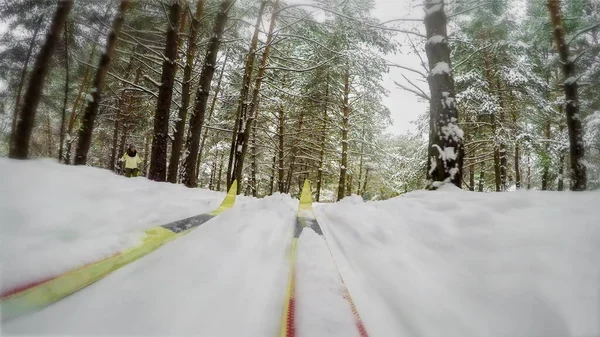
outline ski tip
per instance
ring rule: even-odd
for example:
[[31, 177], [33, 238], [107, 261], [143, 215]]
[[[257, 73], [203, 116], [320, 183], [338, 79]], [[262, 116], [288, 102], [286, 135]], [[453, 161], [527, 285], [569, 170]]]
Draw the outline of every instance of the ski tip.
[[300, 211], [313, 208], [312, 207], [312, 199], [311, 188], [309, 179], [305, 179], [300, 198], [299, 211]]
[[209, 213], [211, 215], [215, 216], [220, 214], [224, 211], [229, 209], [233, 207], [235, 203], [237, 194], [237, 180], [234, 180], [225, 198], [217, 209]]

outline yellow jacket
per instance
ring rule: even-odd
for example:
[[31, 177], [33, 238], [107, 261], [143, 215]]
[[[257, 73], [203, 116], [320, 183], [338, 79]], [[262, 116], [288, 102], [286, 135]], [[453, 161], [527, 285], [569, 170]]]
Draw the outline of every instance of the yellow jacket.
[[140, 155], [138, 153], [133, 157], [129, 156], [126, 152], [121, 159], [125, 162], [125, 168], [138, 168], [139, 163], [142, 163], [142, 159]]

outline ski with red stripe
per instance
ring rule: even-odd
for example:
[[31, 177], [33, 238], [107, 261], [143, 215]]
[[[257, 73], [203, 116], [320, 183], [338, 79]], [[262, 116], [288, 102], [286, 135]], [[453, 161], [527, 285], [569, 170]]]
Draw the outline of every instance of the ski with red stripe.
[[368, 337], [368, 333], [348, 290], [334, 259], [330, 248], [319, 224], [314, 215], [312, 208], [312, 199], [309, 179], [305, 180], [301, 195], [291, 248], [289, 253], [290, 267], [282, 320], [281, 327], [280, 337], [296, 337], [295, 310], [296, 312], [295, 287], [296, 269], [295, 271], [297, 243], [302, 231], [306, 228], [310, 228], [323, 238], [325, 242], [339, 277], [344, 295], [352, 311], [357, 329], [361, 337]]

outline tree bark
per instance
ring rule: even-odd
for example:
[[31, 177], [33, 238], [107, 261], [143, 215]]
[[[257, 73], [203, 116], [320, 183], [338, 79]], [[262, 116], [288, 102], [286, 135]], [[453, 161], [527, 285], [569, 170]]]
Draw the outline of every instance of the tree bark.
[[[279, 6], [279, 0], [275, 0], [271, 21], [267, 35], [267, 39], [259, 68], [257, 73], [251, 100], [249, 106], [246, 101], [243, 101], [240, 110], [240, 122], [236, 142], [233, 169], [233, 175], [231, 181], [238, 179], [238, 187], [243, 180], [242, 176], [244, 168], [244, 160], [248, 146], [247, 140], [250, 134], [250, 128], [254, 125], [256, 118], [256, 113], [258, 109], [258, 103], [260, 90], [271, 50], [271, 43], [273, 40], [273, 33], [275, 29], [275, 23], [277, 20], [277, 14]], [[259, 20], [262, 15], [262, 11], [266, 1], [261, 5]], [[254, 48], [252, 59], [256, 51]]]
[[[68, 35], [68, 22], [66, 22], [64, 26], [63, 36], [65, 47], [65, 84], [63, 104], [61, 119], [60, 133], [59, 138], [59, 145], [58, 160], [59, 162], [63, 161], [63, 151], [65, 131], [65, 123], [69, 90], [69, 58]], [[37, 29], [36, 32], [34, 35], [37, 34]]]
[[87, 158], [91, 143], [95, 120], [98, 113], [98, 109], [106, 75], [117, 43], [119, 34], [124, 20], [124, 15], [130, 4], [130, 0], [121, 0], [119, 8], [114, 20], [112, 27], [107, 39], [105, 50], [101, 55], [97, 71], [93, 83], [93, 87], [91, 97], [91, 101], [88, 102], [83, 119], [83, 122], [78, 134], [78, 140], [74, 163], [76, 165], [85, 165], [87, 162]]
[[257, 171], [257, 166], [256, 137], [256, 124], [252, 123], [252, 133], [251, 156], [251, 160], [252, 158], [251, 167], [251, 179], [252, 195], [253, 197], [257, 197], [257, 177], [256, 179]]
[[22, 89], [24, 85], [28, 67], [32, 52], [36, 42], [38, 34], [42, 26], [43, 16], [39, 18], [26, 55], [23, 68], [21, 74], [19, 84], [17, 90], [16, 99], [13, 117], [12, 122], [12, 134], [10, 140], [10, 146], [11, 148], [15, 137], [18, 118], [20, 106], [21, 94]]
[[276, 169], [277, 161], [277, 156], [275, 155], [274, 154], [272, 164], [272, 168], [269, 186], [269, 195], [272, 195], [274, 191], [274, 185]]
[[56, 11], [53, 17], [51, 25], [45, 41], [39, 52], [35, 62], [24, 98], [24, 104], [19, 117], [14, 134], [14, 140], [9, 153], [9, 157], [15, 159], [27, 159], [29, 155], [29, 145], [33, 128], [34, 127], [35, 117], [52, 57], [56, 48], [57, 43], [60, 38], [60, 34], [67, 19], [70, 11], [73, 5], [73, 1], [59, 1]]
[[284, 133], [285, 119], [283, 107], [282, 105], [279, 106], [278, 127], [278, 138], [279, 142], [278, 155], [278, 191], [282, 194], [284, 191], [284, 172], [283, 168], [284, 164]]
[[154, 128], [149, 175], [149, 179], [161, 182], [166, 181], [167, 171], [167, 158], [169, 131], [169, 119], [175, 73], [175, 69], [177, 56], [180, 12], [180, 5], [178, 0], [172, 0], [169, 11], [169, 19], [166, 36], [166, 43], [162, 68], [161, 83], [157, 100], [157, 106], [154, 118]]
[[205, 0], [201, 0], [197, 2], [194, 16], [191, 22], [188, 40], [188, 48], [186, 54], [186, 64], [184, 70], [181, 99], [181, 106], [178, 112], [178, 119], [175, 124], [170, 161], [168, 169], [168, 181], [172, 183], [177, 183], [179, 172], [179, 163], [181, 155], [181, 150], [183, 146], [185, 127], [190, 100], [191, 82], [192, 74], [197, 47], [197, 37], [200, 27], [201, 19], [204, 14]]
[[350, 77], [349, 72], [349, 67], [347, 66], [345, 71], [344, 78], [344, 82], [343, 103], [342, 107], [343, 111], [342, 124], [342, 134], [341, 141], [342, 149], [340, 167], [340, 175], [338, 185], [338, 191], [337, 200], [339, 201], [344, 198], [345, 194], [346, 180], [346, 176], [348, 161], [348, 141], [349, 117], [350, 113], [349, 106], [349, 99], [350, 85], [349, 81]]
[[[546, 142], [545, 147], [545, 153], [546, 157], [543, 161], [542, 187], [540, 188], [543, 190], [548, 190], [549, 186], [549, 174], [550, 162], [551, 158], [549, 142]], [[545, 134], [546, 140], [549, 140], [551, 136], [551, 122], [549, 118], [546, 123], [545, 130]]]
[[444, 2], [440, 0], [424, 0], [424, 4], [426, 13], [425, 18], [426, 35], [428, 39], [426, 50], [430, 72], [428, 79], [430, 91], [430, 117], [433, 122], [434, 131], [429, 143], [430, 153], [428, 163], [429, 178], [434, 182], [450, 182], [460, 188], [461, 182], [464, 149], [463, 144], [463, 134], [458, 125], [459, 116], [454, 97], [455, 93], [454, 82], [451, 72], [450, 48], [447, 41], [447, 32], [446, 27], [447, 19], [444, 9]]
[[587, 187], [587, 179], [586, 168], [584, 164], [584, 151], [583, 132], [579, 110], [578, 87], [574, 62], [569, 56], [569, 46], [565, 40], [565, 34], [560, 11], [560, 2], [557, 0], [548, 0], [548, 7], [552, 24], [555, 45], [561, 60], [563, 74], [565, 79], [564, 84], [567, 126], [569, 135], [571, 176], [571, 190], [576, 191], [584, 191]]
[[228, 13], [233, 4], [233, 0], [222, 0], [218, 11], [207, 51], [204, 60], [199, 80], [199, 87], [196, 94], [196, 100], [193, 114], [190, 119], [190, 130], [186, 145], [188, 154], [185, 161], [185, 173], [183, 181], [187, 187], [197, 187], [197, 177], [196, 162], [198, 155], [200, 136], [204, 120], [211, 82], [215, 71], [215, 65], [225, 26], [228, 19]]
[[221, 187], [222, 173], [224, 161], [224, 150], [223, 152], [222, 150], [221, 155], [219, 162], [219, 169], [217, 185], [217, 191], [221, 191]]
[[327, 132], [328, 114], [327, 109], [328, 111], [329, 89], [329, 71], [327, 71], [326, 80], [325, 100], [323, 115], [323, 120], [321, 136], [320, 142], [319, 159], [319, 166], [317, 174], [317, 180], [316, 193], [315, 198], [316, 202], [320, 202], [320, 195], [322, 186], [324, 158], [326, 141]]
[[479, 178], [478, 190], [479, 192], [483, 192], [484, 188], [485, 168], [485, 164], [483, 161], [481, 164], [481, 168]]
[[[208, 124], [210, 122], [214, 113], [218, 96], [221, 90], [222, 80], [229, 55], [229, 50], [226, 50], [225, 56], [219, 77], [217, 83], [213, 97], [208, 115], [206, 119]], [[198, 154], [197, 165], [201, 162], [204, 149], [209, 130], [209, 128], [205, 128], [201, 141]]]

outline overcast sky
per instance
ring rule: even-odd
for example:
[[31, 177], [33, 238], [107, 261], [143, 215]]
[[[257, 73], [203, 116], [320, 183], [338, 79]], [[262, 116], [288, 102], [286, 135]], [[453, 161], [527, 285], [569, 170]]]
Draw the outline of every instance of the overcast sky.
[[[417, 84], [425, 90], [429, 90], [426, 84], [416, 82], [419, 75], [413, 75], [409, 72], [395, 68], [390, 68], [390, 73], [385, 75], [384, 86], [390, 91], [389, 96], [385, 98], [384, 102], [391, 112], [393, 124], [387, 131], [397, 134], [406, 133], [407, 130], [415, 130], [415, 126], [409, 123], [417, 118], [420, 114], [425, 112], [428, 104], [420, 99], [414, 94], [397, 87], [394, 83], [394, 80], [410, 87], [401, 75], [403, 74], [409, 78], [412, 82]], [[383, 21], [401, 18], [423, 18], [423, 11], [422, 7], [413, 7], [421, 2], [420, 1], [408, 0], [375, 0], [376, 7], [373, 12], [373, 16]], [[418, 57], [413, 53], [411, 45], [401, 45], [399, 51], [394, 55], [388, 55], [386, 59], [397, 64], [423, 71]], [[396, 39], [398, 42], [404, 41], [404, 36], [399, 35]], [[421, 26], [422, 23], [415, 23]]]

